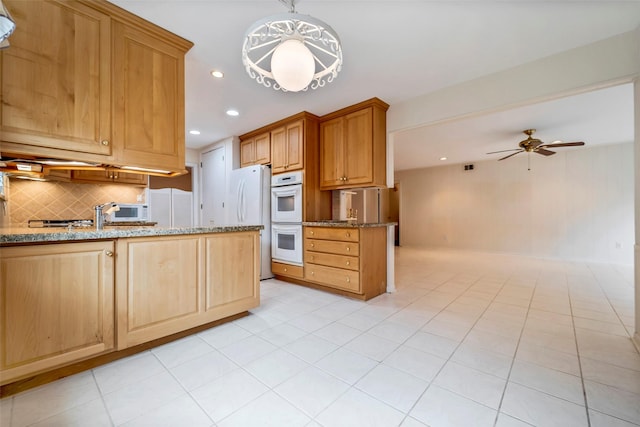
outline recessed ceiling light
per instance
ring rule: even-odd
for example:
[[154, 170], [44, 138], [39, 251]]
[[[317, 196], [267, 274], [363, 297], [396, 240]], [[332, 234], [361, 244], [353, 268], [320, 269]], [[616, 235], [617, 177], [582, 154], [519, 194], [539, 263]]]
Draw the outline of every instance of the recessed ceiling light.
[[200, 131], [196, 130], [190, 130], [189, 133], [193, 135], [200, 135], [201, 133]]
[[239, 116], [239, 112], [238, 111], [233, 109], [230, 109], [226, 111], [226, 114], [230, 116]]
[[212, 76], [216, 78], [222, 78], [224, 77], [224, 73], [218, 70], [212, 70], [211, 73]]
[[447, 157], [441, 157], [440, 160], [443, 161], [447, 160]]

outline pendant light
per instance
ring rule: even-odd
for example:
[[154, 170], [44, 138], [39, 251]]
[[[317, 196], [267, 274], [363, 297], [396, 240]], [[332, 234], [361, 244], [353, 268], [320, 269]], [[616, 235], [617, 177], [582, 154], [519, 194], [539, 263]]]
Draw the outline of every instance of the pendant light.
[[2, 2], [2, 0], [0, 0], [0, 49], [3, 49], [9, 47], [8, 37], [12, 34], [15, 29], [16, 25], [8, 11]]
[[295, 92], [322, 87], [336, 77], [342, 66], [342, 50], [339, 38], [334, 30], [326, 23], [310, 16], [296, 13], [295, 8], [296, 0], [279, 0], [290, 8], [289, 13], [270, 16], [257, 21], [246, 32], [242, 49], [242, 57], [245, 68], [250, 77], [266, 87], [271, 87], [277, 90]]

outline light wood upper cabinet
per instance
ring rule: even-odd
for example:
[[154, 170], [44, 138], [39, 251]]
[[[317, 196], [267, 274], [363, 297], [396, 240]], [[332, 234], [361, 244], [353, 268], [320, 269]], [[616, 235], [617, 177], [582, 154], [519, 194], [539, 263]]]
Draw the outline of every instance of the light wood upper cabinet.
[[[303, 195], [303, 221], [311, 221], [329, 218], [331, 214], [331, 192], [320, 191], [319, 185], [318, 134], [318, 117], [308, 112], [301, 112], [247, 133], [240, 136], [241, 146], [241, 152], [245, 150], [241, 145], [246, 141], [259, 138], [260, 135], [269, 134], [271, 143], [271, 172], [275, 174], [298, 170], [304, 170]], [[250, 148], [245, 149], [250, 152]]]
[[118, 169], [110, 169], [103, 171], [79, 170], [73, 170], [71, 173], [71, 182], [104, 183], [126, 184], [133, 185], [146, 186], [148, 182], [148, 176], [143, 174], [129, 173], [123, 172]]
[[297, 170], [304, 168], [304, 124], [303, 120], [299, 120], [280, 127], [271, 131], [272, 163], [272, 174]]
[[320, 124], [320, 187], [322, 190], [386, 185], [386, 112], [388, 105], [375, 98], [322, 117]]
[[0, 313], [0, 383], [4, 384], [35, 373], [110, 351], [114, 348], [114, 241], [109, 241], [7, 247], [0, 248]]
[[104, 0], [53, 1], [29, 1], [7, 0], [6, 5], [17, 22], [17, 29], [11, 38], [11, 47], [0, 52], [2, 101], [0, 105], [0, 138], [3, 152], [33, 156], [69, 159], [118, 166], [132, 166], [174, 174], [183, 172], [185, 167], [184, 80], [184, 54], [192, 47], [191, 43], [119, 8]]
[[267, 164], [271, 163], [271, 137], [268, 132], [240, 142], [240, 166], [243, 167], [259, 164]]
[[114, 106], [113, 110], [114, 136], [113, 156], [116, 164], [137, 166], [152, 169], [180, 170], [185, 168], [184, 79], [184, 52], [160, 39], [156, 38], [141, 30], [119, 23], [114, 24], [113, 80]]
[[112, 148], [111, 109], [111, 20], [108, 15], [78, 2], [56, 2], [6, 0], [5, 4], [16, 21], [18, 28], [10, 38], [11, 46], [0, 54], [1, 89], [0, 118], [0, 139], [4, 142], [22, 144], [26, 147], [39, 147], [81, 153], [88, 153], [109, 156]]

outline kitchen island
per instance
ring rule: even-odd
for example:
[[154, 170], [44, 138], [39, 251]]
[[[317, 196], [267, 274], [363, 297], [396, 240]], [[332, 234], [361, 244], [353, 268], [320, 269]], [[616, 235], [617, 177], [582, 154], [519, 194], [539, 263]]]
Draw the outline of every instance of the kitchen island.
[[57, 369], [57, 374], [49, 373], [50, 380], [140, 351], [238, 316], [259, 305], [260, 240], [259, 231], [263, 226], [179, 228], [119, 227], [103, 229], [3, 229], [0, 238], [0, 311], [4, 314], [0, 320], [0, 381], [4, 395], [15, 384], [34, 384], [33, 376]]

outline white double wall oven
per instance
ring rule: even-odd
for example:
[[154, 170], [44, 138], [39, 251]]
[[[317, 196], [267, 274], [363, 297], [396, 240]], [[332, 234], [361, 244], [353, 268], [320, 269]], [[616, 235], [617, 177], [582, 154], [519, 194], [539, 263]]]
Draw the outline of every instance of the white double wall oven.
[[272, 176], [271, 194], [272, 248], [272, 259], [278, 262], [295, 265], [302, 266], [303, 248], [302, 224], [303, 194], [303, 171], [296, 171]]

